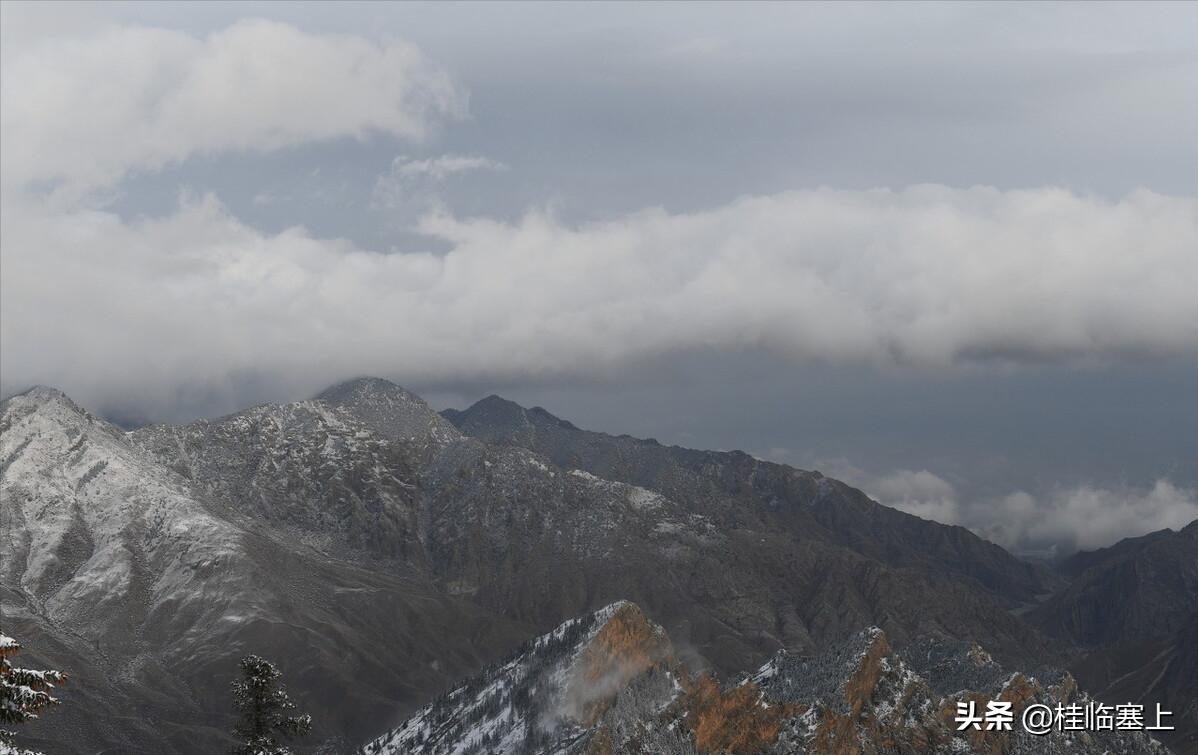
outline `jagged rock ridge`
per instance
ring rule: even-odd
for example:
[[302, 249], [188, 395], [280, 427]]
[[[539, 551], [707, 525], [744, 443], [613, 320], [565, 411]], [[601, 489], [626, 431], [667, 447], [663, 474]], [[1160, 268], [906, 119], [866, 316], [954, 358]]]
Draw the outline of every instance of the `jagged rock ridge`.
[[[692, 674], [672, 652], [666, 633], [633, 605], [623, 601], [576, 620], [526, 644], [517, 653], [427, 705], [400, 726], [361, 747], [357, 755], [693, 755], [721, 753], [776, 755], [830, 755], [834, 753], [1029, 754], [1044, 753], [1163, 755], [1169, 751], [1143, 732], [1054, 732], [1042, 737], [1014, 727], [1009, 731], [958, 730], [955, 719], [958, 702], [972, 702], [983, 711], [990, 700], [1009, 702], [1016, 717], [1027, 704], [1083, 704], [1089, 700], [1066, 673], [1052, 672], [1044, 679], [1004, 671], [981, 647], [929, 641], [920, 650], [928, 664], [920, 669], [894, 650], [883, 631], [873, 626], [816, 656], [802, 657], [783, 652], [737, 683], [722, 685], [710, 674]], [[963, 678], [988, 679], [983, 685], [941, 693], [936, 690]]]

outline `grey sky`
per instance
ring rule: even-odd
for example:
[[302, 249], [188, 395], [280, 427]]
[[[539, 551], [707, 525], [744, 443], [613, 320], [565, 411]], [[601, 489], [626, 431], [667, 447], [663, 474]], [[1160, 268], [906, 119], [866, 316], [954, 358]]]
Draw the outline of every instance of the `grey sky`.
[[[1198, 515], [1198, 304], [1198, 10], [1193, 4], [346, 4], [3, 4], [2, 391], [51, 382], [95, 409], [127, 421], [176, 420], [307, 395], [329, 381], [366, 372], [394, 378], [449, 406], [496, 391], [596, 428], [704, 447], [736, 447], [842, 476], [891, 504], [971, 527], [1021, 551], [1087, 547]], [[1001, 530], [1004, 520], [1031, 506], [1030, 530]]]

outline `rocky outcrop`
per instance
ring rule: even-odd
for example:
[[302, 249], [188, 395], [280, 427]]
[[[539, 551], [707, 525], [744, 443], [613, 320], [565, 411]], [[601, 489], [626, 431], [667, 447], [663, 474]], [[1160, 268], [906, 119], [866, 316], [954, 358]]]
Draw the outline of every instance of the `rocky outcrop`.
[[[514, 755], [878, 755], [890, 754], [991, 755], [1046, 753], [1164, 755], [1169, 751], [1142, 732], [1052, 732], [1041, 736], [1024, 731], [1018, 722], [1026, 706], [1084, 704], [1088, 699], [1069, 675], [1051, 671], [1046, 679], [1003, 671], [982, 648], [952, 643], [922, 642], [934, 679], [923, 678], [891, 645], [883, 630], [872, 627], [819, 655], [804, 658], [783, 652], [738, 683], [723, 685], [711, 674], [692, 675], [673, 655], [664, 632], [626, 601], [569, 623], [529, 644], [506, 662], [465, 683], [359, 751], [363, 755], [441, 755], [447, 753]], [[991, 701], [1009, 703], [1015, 724], [1010, 730], [960, 729], [956, 721], [957, 703], [971, 703], [983, 711]], [[579, 678], [588, 680], [603, 702], [601, 708], [575, 706]], [[936, 687], [966, 677], [994, 679], [984, 686], [941, 694]]]

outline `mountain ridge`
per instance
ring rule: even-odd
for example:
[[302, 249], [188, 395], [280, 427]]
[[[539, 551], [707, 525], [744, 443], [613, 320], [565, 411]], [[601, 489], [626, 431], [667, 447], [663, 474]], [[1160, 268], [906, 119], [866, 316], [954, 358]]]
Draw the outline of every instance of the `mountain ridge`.
[[[675, 470], [648, 469], [632, 460], [635, 448], [660, 459], [659, 465], [699, 471], [713, 460], [728, 459], [746, 468], [740, 479], [715, 481], [727, 491], [734, 485], [750, 485], [759, 472], [763, 477], [793, 468], [755, 458], [741, 451], [700, 451], [677, 446], [664, 446], [657, 441], [583, 430], [541, 408], [528, 409], [493, 394], [464, 410], [447, 410], [442, 413], [463, 432], [487, 441], [514, 445], [537, 451], [564, 467], [575, 467], [603, 477], [655, 489], [667, 495], [694, 495], [695, 488], [664, 477]], [[906, 533], [911, 527], [922, 528], [947, 542], [947, 547], [985, 550], [996, 562], [969, 576], [1015, 602], [1030, 603], [1056, 584], [1048, 570], [1019, 560], [964, 528], [933, 523], [879, 504], [850, 487], [816, 472], [795, 471], [840, 489], [839, 503], [844, 503], [844, 492], [851, 491], [854, 518], [847, 528], [835, 520], [846, 511], [816, 506], [819, 524], [838, 524], [853, 534], [871, 526], [893, 530], [901, 536], [919, 539], [922, 533]], [[783, 495], [776, 487], [762, 491], [767, 503], [774, 503]], [[950, 570], [959, 553], [952, 559], [943, 559], [937, 566]], [[857, 546], [850, 539], [842, 539], [842, 545]], [[886, 557], [875, 550], [868, 555]]]
[[[1001, 752], [1017, 755], [1072, 753], [1076, 755], [1164, 755], [1169, 751], [1143, 733], [1097, 732], [1080, 735], [1056, 730], [1041, 738], [1014, 727], [1012, 731], [959, 730], [954, 719], [959, 703], [984, 708], [991, 699], [1008, 703], [1015, 718], [1027, 704], [1088, 704], [1069, 675], [1051, 670], [1043, 681], [1022, 673], [1004, 671], [980, 646], [932, 645], [922, 651], [936, 662], [913, 666], [892, 648], [883, 630], [871, 626], [813, 657], [796, 657], [783, 652], [728, 685], [707, 673], [694, 673], [675, 656], [667, 634], [634, 604], [621, 601], [568, 621], [429, 703], [400, 725], [361, 746], [356, 755], [684, 755], [755, 753], [762, 755], [832, 755], [836, 753], [914, 753], [980, 755]], [[974, 687], [955, 687], [954, 681], [974, 679]], [[934, 691], [947, 685], [954, 689], [947, 694]]]
[[[1009, 611], [1047, 583], [1039, 570], [1019, 566], [1008, 580], [982, 580], [1007, 563], [945, 526], [893, 515], [861, 493], [822, 475], [761, 462], [745, 454], [678, 449], [624, 436], [595, 436], [543, 411], [520, 411], [539, 434], [550, 425], [576, 445], [530, 448], [463, 432], [419, 397], [385, 380], [361, 379], [339, 384], [306, 401], [260, 405], [224, 417], [123, 431], [89, 414], [60, 392], [40, 387], [0, 403], [0, 495], [19, 546], [0, 553], [5, 614], [34, 656], [42, 648], [48, 665], [78, 672], [76, 707], [55, 712], [61, 726], [35, 724], [30, 730], [41, 741], [77, 753], [57, 736], [108, 744], [125, 752], [193, 753], [224, 745], [223, 675], [233, 674], [236, 653], [252, 651], [284, 658], [291, 691], [323, 707], [316, 734], [329, 748], [354, 744], [530, 636], [620, 599], [629, 599], [662, 622], [677, 644], [725, 676], [756, 666], [780, 650], [811, 654], [865, 627], [879, 625], [900, 650], [926, 639], [978, 642], [1016, 667], [1035, 667], [1062, 648]], [[122, 705], [155, 723], [119, 730], [106, 723]], [[120, 638], [100, 661], [88, 652], [107, 637]], [[98, 545], [117, 565], [106, 571], [92, 558]], [[959, 568], [939, 571], [936, 562], [959, 557]], [[574, 454], [585, 464], [559, 465], [562, 453]], [[30, 543], [42, 555], [32, 563], [24, 554]], [[120, 627], [90, 616], [122, 616]], [[41, 609], [46, 604], [68, 607], [57, 615]]]

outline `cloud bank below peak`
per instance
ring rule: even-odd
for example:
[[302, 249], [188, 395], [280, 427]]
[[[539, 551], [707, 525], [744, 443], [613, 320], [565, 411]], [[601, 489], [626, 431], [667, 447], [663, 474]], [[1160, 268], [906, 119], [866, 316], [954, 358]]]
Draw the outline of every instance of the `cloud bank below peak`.
[[951, 525], [959, 525], [1018, 554], [1051, 558], [1109, 546], [1121, 540], [1165, 529], [1180, 530], [1198, 518], [1198, 489], [1188, 488], [1161, 477], [1148, 486], [1111, 486], [1081, 484], [1044, 490], [1034, 494], [1020, 489], [1001, 496], [973, 497], [962, 495], [953, 483], [927, 470], [898, 469], [884, 474], [872, 474], [842, 460], [833, 460], [822, 465], [833, 475], [861, 488], [880, 503], [913, 515]]

